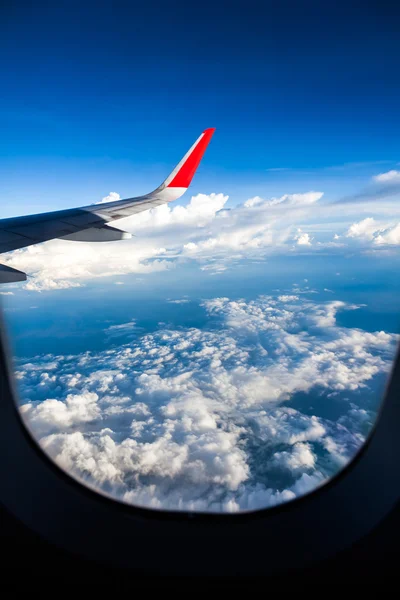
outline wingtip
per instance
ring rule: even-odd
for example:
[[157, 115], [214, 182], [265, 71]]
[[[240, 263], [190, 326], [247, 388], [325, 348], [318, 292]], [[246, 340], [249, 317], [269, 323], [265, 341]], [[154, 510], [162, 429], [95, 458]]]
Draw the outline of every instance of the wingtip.
[[209, 128], [204, 130], [198, 139], [181, 161], [170, 176], [164, 183], [167, 188], [177, 188], [186, 189], [188, 188], [200, 162], [213, 135], [215, 128]]

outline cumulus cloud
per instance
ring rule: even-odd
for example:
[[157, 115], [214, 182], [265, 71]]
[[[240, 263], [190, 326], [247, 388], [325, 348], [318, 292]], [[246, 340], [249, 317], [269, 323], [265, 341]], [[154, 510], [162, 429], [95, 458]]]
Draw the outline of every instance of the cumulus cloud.
[[370, 217], [351, 225], [347, 232], [347, 237], [356, 238], [369, 241], [376, 245], [400, 245], [400, 223], [394, 224], [384, 224], [376, 222], [376, 220]]
[[[289, 500], [318, 486], [352, 457], [362, 443], [373, 420], [373, 414], [356, 403], [361, 389], [365, 398], [376, 375], [389, 372], [398, 336], [380, 331], [373, 333], [339, 327], [335, 321], [338, 311], [358, 308], [343, 302], [315, 303], [295, 295], [283, 295], [279, 297], [263, 296], [251, 301], [214, 298], [201, 303], [209, 320], [205, 328], [174, 329], [162, 328], [101, 352], [87, 352], [74, 356], [38, 356], [28, 361], [18, 360], [17, 370], [23, 417], [43, 448], [62, 468], [104, 493], [113, 495], [125, 502], [156, 508], [216, 511], [252, 510]], [[340, 421], [333, 421], [318, 412], [318, 406], [325, 407], [327, 395], [332, 393], [354, 398]], [[295, 401], [298, 394], [309, 394], [316, 413], [301, 412]], [[133, 322], [109, 326], [105, 333], [126, 331], [128, 341]]]
[[398, 224], [388, 228], [377, 235], [375, 239], [375, 244], [382, 245], [400, 245], [400, 222]]
[[49, 276], [43, 276], [29, 281], [24, 286], [26, 290], [31, 291], [36, 291], [40, 292], [44, 290], [58, 290], [80, 287], [84, 284], [74, 281], [70, 281], [65, 279], [56, 279]]
[[106, 203], [116, 201], [121, 199], [121, 197], [119, 193], [115, 192], [111, 192], [106, 196], [104, 197], [98, 202], [96, 204]]
[[371, 240], [373, 239], [376, 232], [380, 230], [378, 225], [372, 217], [369, 217], [357, 223], [352, 224], [348, 230], [347, 237], [359, 237]]
[[296, 240], [297, 245], [304, 246], [311, 246], [312, 244], [312, 239], [308, 233], [303, 233], [300, 228], [299, 230], [298, 228], [298, 233], [295, 237], [294, 239]]

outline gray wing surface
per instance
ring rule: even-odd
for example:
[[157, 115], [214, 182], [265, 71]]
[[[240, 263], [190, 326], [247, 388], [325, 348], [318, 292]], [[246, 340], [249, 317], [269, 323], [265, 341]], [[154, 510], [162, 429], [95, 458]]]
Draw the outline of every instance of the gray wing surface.
[[[156, 192], [145, 196], [79, 208], [5, 219], [0, 220], [0, 254], [20, 248], [57, 238], [62, 238], [79, 241], [79, 233], [92, 228], [119, 231], [113, 228], [104, 228], [108, 223], [156, 207], [169, 201], [166, 197], [159, 197]], [[105, 236], [98, 241], [107, 241], [109, 237]], [[81, 241], [92, 241], [82, 236]]]

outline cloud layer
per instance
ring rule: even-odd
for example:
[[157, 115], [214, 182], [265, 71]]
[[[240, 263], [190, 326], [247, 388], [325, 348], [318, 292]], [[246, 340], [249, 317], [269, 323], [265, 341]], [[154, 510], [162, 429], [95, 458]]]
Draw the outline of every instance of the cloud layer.
[[[385, 208], [381, 203], [376, 209], [390, 214], [390, 220], [382, 221], [373, 216], [352, 223], [355, 214], [358, 218], [366, 209], [355, 197], [346, 204], [324, 202], [323, 191], [311, 191], [303, 193], [293, 193], [267, 199], [255, 196], [234, 207], [229, 207], [228, 196], [222, 193], [200, 194], [194, 195], [186, 205], [168, 204], [119, 221], [116, 225], [135, 234], [131, 240], [103, 243], [89, 243], [55, 240], [9, 253], [2, 258], [7, 265], [28, 273], [28, 282], [21, 286], [30, 291], [39, 291], [80, 287], [93, 278], [133, 273], [142, 274], [169, 269], [184, 261], [196, 261], [201, 269], [209, 271], [211, 275], [225, 270], [230, 261], [242, 258], [261, 258], [267, 254], [302, 252], [341, 251], [359, 246], [361, 250], [367, 245], [373, 245], [376, 250], [383, 246], [398, 246], [400, 242], [400, 220], [395, 218], [400, 212], [392, 205]], [[371, 193], [382, 188], [396, 191], [400, 172], [394, 170], [376, 175], [371, 184]], [[341, 235], [329, 230], [331, 220], [342, 223]], [[119, 193], [112, 192], [100, 202], [106, 202], [119, 199]], [[348, 214], [347, 222], [342, 219]]]
[[[148, 507], [208, 511], [232, 511], [256, 509], [291, 499], [312, 489], [334, 473], [353, 456], [362, 443], [373, 421], [374, 413], [361, 403], [375, 377], [389, 371], [398, 336], [383, 332], [369, 333], [356, 329], [340, 328], [336, 322], [337, 311], [358, 309], [339, 301], [319, 304], [293, 294], [276, 297], [262, 296], [252, 301], [217, 298], [202, 302], [209, 319], [206, 329], [160, 329], [121, 345], [120, 334], [128, 336], [135, 327], [134, 321], [104, 330], [115, 343], [109, 350], [97, 353], [88, 352], [75, 356], [39, 356], [29, 361], [19, 361], [17, 372], [24, 419], [44, 450], [63, 468], [88, 484], [125, 502]], [[329, 419], [322, 409], [332, 402], [332, 396], [345, 396], [343, 414], [337, 421]], [[295, 405], [298, 395], [306, 396], [314, 409], [303, 412]]]

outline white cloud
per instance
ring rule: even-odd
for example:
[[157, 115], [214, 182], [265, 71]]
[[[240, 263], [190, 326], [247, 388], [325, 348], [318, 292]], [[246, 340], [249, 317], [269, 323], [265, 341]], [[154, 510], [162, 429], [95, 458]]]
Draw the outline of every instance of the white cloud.
[[101, 416], [100, 409], [97, 403], [98, 395], [91, 392], [80, 394], [69, 394], [64, 401], [54, 399], [50, 399], [37, 403], [31, 403], [21, 406], [22, 413], [26, 419], [28, 419], [33, 429], [43, 432], [66, 428], [86, 422], [92, 422]]
[[131, 219], [136, 231], [149, 228], [164, 228], [168, 226], [186, 226], [191, 225], [197, 227], [202, 227], [214, 219], [216, 215], [225, 205], [229, 197], [221, 193], [212, 193], [210, 194], [198, 194], [192, 197], [190, 201], [186, 206], [165, 204], [152, 210], [143, 212], [136, 215]]
[[298, 234], [293, 238], [297, 241], [297, 245], [306, 246], [311, 246], [312, 244], [312, 239], [308, 233], [302, 233], [300, 228], [299, 230], [298, 228]]
[[9, 291], [8, 292], [4, 292], [0, 291], [0, 295], [8, 296], [10, 295], [14, 295], [14, 293]]
[[[122, 220], [117, 223], [121, 228], [132, 232], [135, 236], [130, 240], [102, 243], [87, 243], [56, 240], [14, 251], [3, 256], [5, 264], [28, 273], [28, 282], [20, 285], [30, 291], [39, 291], [71, 288], [83, 285], [93, 278], [131, 274], [144, 274], [173, 268], [177, 261], [198, 261], [200, 267], [212, 274], [227, 269], [230, 261], [240, 258], [259, 258], [269, 254], [309, 251], [316, 252], [332, 251], [337, 253], [346, 245], [317, 239], [327, 230], [326, 221], [338, 217], [340, 223], [344, 213], [360, 215], [360, 208], [319, 202], [324, 192], [310, 191], [303, 193], [286, 194], [266, 199], [256, 196], [237, 206], [227, 208], [228, 196], [221, 193], [201, 194], [192, 197], [186, 205], [167, 204]], [[385, 244], [397, 244], [397, 231], [393, 223], [376, 223], [371, 216], [373, 228], [361, 223], [343, 223], [344, 230], [348, 229], [347, 244], [349, 239], [364, 241], [378, 238], [375, 244], [377, 248]], [[298, 230], [299, 225], [311, 221], [308, 234]], [[102, 202], [117, 200], [120, 195], [112, 191]], [[211, 258], [219, 267], [208, 265]], [[340, 236], [335, 234], [335, 241]], [[117, 280], [116, 285], [123, 283]], [[316, 223], [317, 215], [320, 221]]]
[[96, 204], [106, 203], [116, 201], [121, 199], [121, 195], [116, 192], [110, 192], [107, 196], [103, 197], [101, 201], [97, 202]]
[[382, 245], [382, 244], [387, 245], [400, 245], [400, 223], [384, 231], [375, 237], [375, 244]]
[[400, 171], [394, 170], [390, 170], [390, 171], [383, 173], [377, 175], [373, 177], [374, 182], [385, 183], [399, 183], [400, 181]]
[[249, 208], [257, 206], [274, 206], [283, 204], [284, 205], [291, 205], [304, 206], [313, 204], [322, 198], [324, 192], [309, 191], [311, 192], [304, 193], [286, 194], [278, 198], [271, 198], [271, 200], [263, 200], [259, 195], [249, 199], [244, 203], [244, 207]]
[[46, 290], [56, 290], [72, 288], [80, 287], [84, 284], [74, 281], [69, 281], [65, 279], [57, 280], [59, 279], [54, 279], [49, 276], [44, 276], [39, 278], [28, 281], [24, 286], [26, 290], [31, 291], [36, 291], [40, 292]]
[[141, 329], [136, 325], [136, 319], [133, 319], [127, 323], [124, 323], [110, 326], [105, 329], [105, 333], [110, 336], [114, 337], [123, 335], [124, 336], [128, 334], [132, 334], [136, 335], [136, 332]]
[[400, 245], [400, 223], [394, 224], [387, 224], [377, 223], [371, 216], [358, 223], [355, 223], [351, 225], [347, 232], [347, 237], [358, 238], [369, 241], [376, 245]]
[[181, 299], [168, 299], [167, 301], [168, 303], [177, 304], [185, 304], [190, 302], [191, 301], [187, 298], [183, 298]]
[[282, 295], [277, 297], [280, 302], [289, 302], [299, 300], [299, 297], [295, 295]]
[[[295, 497], [319, 485], [354, 455], [365, 437], [360, 432], [360, 423], [372, 423], [373, 418], [365, 409], [353, 403], [341, 421], [336, 423], [314, 414], [304, 414], [291, 402], [299, 392], [312, 395], [314, 406], [326, 406], [326, 394], [335, 393], [365, 400], [369, 384], [378, 373], [388, 373], [398, 337], [384, 332], [373, 333], [339, 327], [336, 322], [337, 311], [358, 308], [343, 302], [316, 303], [296, 296], [262, 297], [252, 301], [213, 298], [202, 303], [210, 321], [205, 329], [162, 329], [101, 352], [89, 352], [76, 356], [47, 356], [19, 362], [17, 374], [24, 418], [42, 446], [61, 467], [100, 490], [130, 503], [159, 508], [217, 511], [238, 511], [269, 506]], [[135, 322], [110, 326], [106, 331], [124, 334], [127, 341]], [[285, 478], [275, 477], [277, 471], [286, 473]]]
[[318, 192], [312, 191], [307, 193], [287, 194], [277, 199], [272, 199], [271, 204], [279, 204], [283, 203], [291, 205], [308, 205], [313, 204], [319, 201], [323, 197], [323, 192]]
[[347, 232], [347, 237], [359, 237], [364, 238], [368, 240], [372, 240], [374, 238], [374, 234], [379, 230], [379, 226], [376, 222], [372, 217], [369, 217], [357, 223], [351, 225]]
[[309, 443], [299, 442], [294, 444], [293, 445], [291, 451], [275, 452], [273, 459], [273, 465], [288, 469], [292, 472], [302, 470], [309, 470], [315, 468], [316, 458]]

